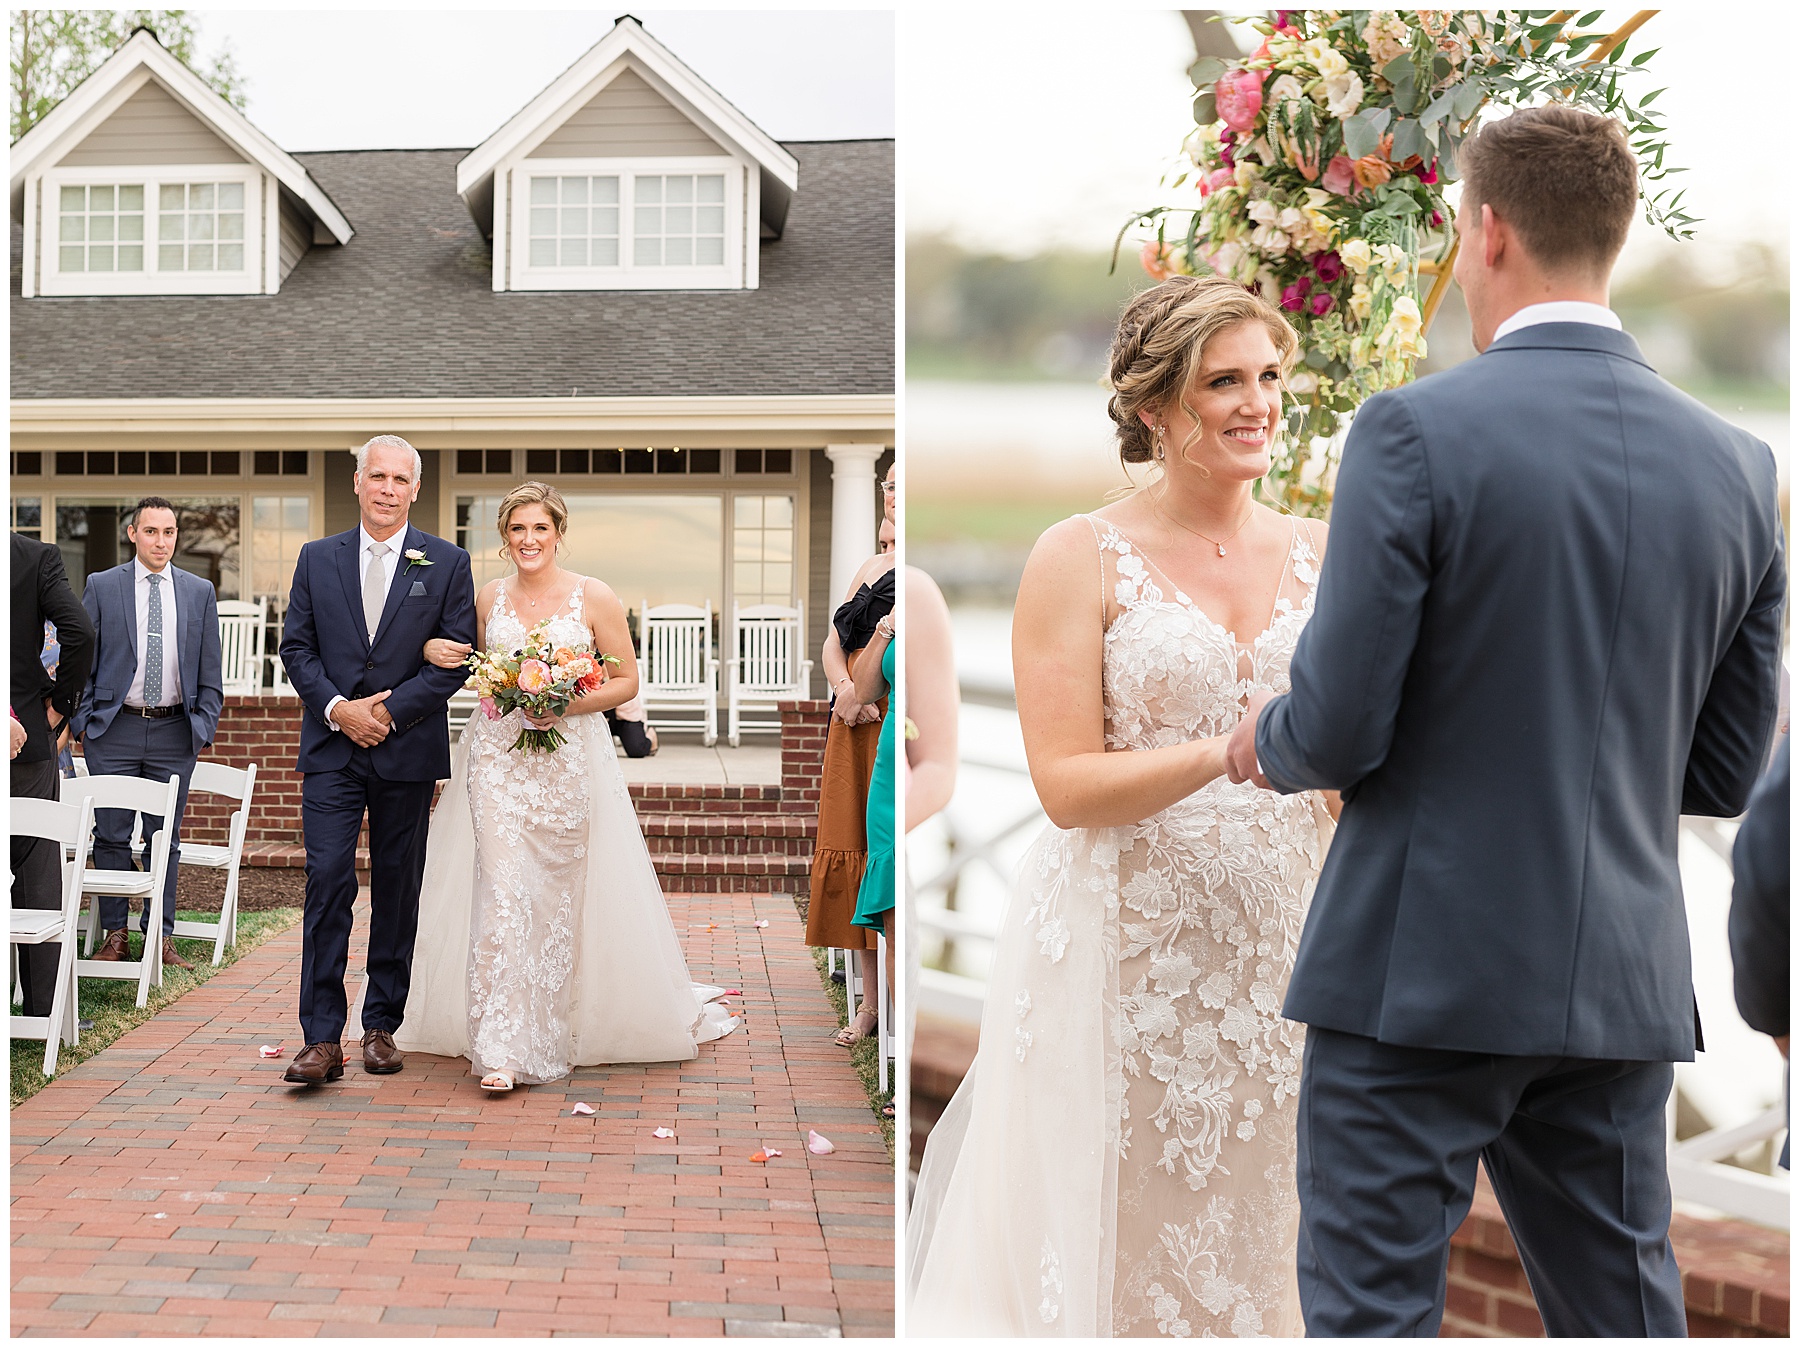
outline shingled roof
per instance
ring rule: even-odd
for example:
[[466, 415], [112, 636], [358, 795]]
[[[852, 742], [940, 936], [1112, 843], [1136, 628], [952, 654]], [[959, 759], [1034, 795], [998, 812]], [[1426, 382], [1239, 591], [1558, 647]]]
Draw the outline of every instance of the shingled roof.
[[349, 244], [312, 247], [273, 296], [20, 298], [22, 228], [13, 224], [11, 255], [11, 389], [13, 398], [380, 398], [570, 396], [724, 396], [887, 393], [894, 391], [894, 166], [891, 140], [786, 143], [800, 163], [800, 182], [782, 238], [760, 243], [760, 289], [730, 291], [495, 292], [491, 288], [491, 251], [456, 192], [456, 165], [464, 150], [327, 152], [295, 155], [355, 226]]

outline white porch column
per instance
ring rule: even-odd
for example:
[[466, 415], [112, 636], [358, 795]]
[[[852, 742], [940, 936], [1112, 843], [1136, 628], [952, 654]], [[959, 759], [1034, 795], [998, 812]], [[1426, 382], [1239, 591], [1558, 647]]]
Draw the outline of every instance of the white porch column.
[[867, 560], [878, 546], [877, 536], [879, 517], [875, 503], [875, 465], [885, 448], [879, 444], [828, 445], [824, 451], [833, 464], [830, 569], [829, 574], [830, 596], [827, 617], [841, 603], [858, 568]]

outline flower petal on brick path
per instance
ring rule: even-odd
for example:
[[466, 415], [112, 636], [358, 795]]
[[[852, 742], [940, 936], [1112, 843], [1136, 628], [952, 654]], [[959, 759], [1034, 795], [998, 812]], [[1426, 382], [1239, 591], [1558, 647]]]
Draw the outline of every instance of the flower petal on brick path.
[[772, 1148], [764, 1148], [748, 1157], [754, 1163], [765, 1163], [770, 1160], [783, 1155], [782, 1151]]
[[807, 1136], [807, 1147], [809, 1152], [816, 1155], [826, 1155], [835, 1152], [835, 1145], [827, 1138], [813, 1130], [809, 1130]]
[[758, 928], [765, 928], [770, 925], [768, 920], [764, 919], [765, 920], [757, 920], [753, 925]]
[[666, 1127], [660, 1127], [653, 1130], [652, 1134], [654, 1137], [666, 1139], [675, 1137], [675, 1131]]
[[265, 1058], [279, 1058], [282, 1054], [282, 1048], [278, 1045], [262, 1045], [259, 1050], [260, 1057]]
[[584, 1102], [577, 1102], [570, 1110], [571, 1115], [591, 1115], [595, 1113], [594, 1107]]

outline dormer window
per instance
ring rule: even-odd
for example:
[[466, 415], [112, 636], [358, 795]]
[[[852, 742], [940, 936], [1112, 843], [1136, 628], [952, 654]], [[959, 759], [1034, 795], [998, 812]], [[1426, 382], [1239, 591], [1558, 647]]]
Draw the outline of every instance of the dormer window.
[[743, 168], [729, 160], [552, 161], [531, 159], [518, 172], [513, 227], [515, 289], [630, 289], [739, 288], [743, 283]]
[[54, 221], [46, 220], [55, 246], [45, 249], [41, 277], [43, 295], [68, 295], [254, 293], [263, 289], [258, 247], [263, 230], [260, 176], [251, 166], [205, 166], [148, 169], [58, 168], [45, 175], [44, 204], [55, 209]]
[[761, 241], [780, 237], [798, 180], [798, 162], [626, 15], [602, 41], [457, 165], [457, 186], [479, 227], [492, 241], [494, 290], [600, 290], [757, 289]]
[[344, 244], [353, 235], [349, 223], [302, 167], [160, 44], [150, 30], [140, 28], [73, 92], [29, 129], [12, 148], [11, 199], [14, 219], [23, 224], [20, 297], [273, 294], [313, 244]]

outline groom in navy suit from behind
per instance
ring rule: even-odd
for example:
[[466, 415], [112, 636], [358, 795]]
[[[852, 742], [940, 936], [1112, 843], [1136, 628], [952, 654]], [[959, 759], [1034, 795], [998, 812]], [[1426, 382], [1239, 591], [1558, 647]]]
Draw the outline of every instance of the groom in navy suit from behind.
[[1434, 1336], [1442, 1316], [1449, 1239], [1469, 1209], [1479, 1156], [1493, 1182], [1549, 1335], [1682, 1337], [1687, 1326], [1672, 1248], [1664, 1115], [1674, 1068], [1699, 1048], [1677, 843], [1680, 814], [1731, 816], [1743, 811], [1774, 731], [1785, 572], [1771, 450], [1659, 379], [1606, 305], [1610, 273], [1637, 208], [1636, 166], [1617, 123], [1554, 104], [1491, 123], [1466, 145], [1456, 274], [1467, 298], [1479, 359], [1369, 400], [1348, 436], [1315, 614], [1297, 644], [1287, 696], [1254, 699], [1229, 749], [1230, 775], [1287, 791], [1337, 787], [1346, 805], [1305, 924], [1283, 1014], [1308, 1026], [1298, 1113], [1299, 1289], [1309, 1335]]
[[348, 1012], [344, 978], [356, 891], [355, 848], [366, 811], [370, 833], [371, 914], [362, 1053], [365, 1071], [390, 1074], [404, 1067], [391, 1035], [400, 1024], [409, 989], [428, 825], [435, 783], [451, 775], [446, 701], [466, 680], [462, 670], [443, 670], [422, 659], [425, 640], [440, 636], [472, 645], [477, 637], [471, 564], [466, 551], [409, 525], [408, 514], [420, 486], [421, 458], [404, 439], [382, 434], [358, 449], [355, 485], [362, 519], [357, 529], [304, 545], [293, 576], [280, 651], [287, 674], [305, 707], [298, 768], [303, 774], [303, 827], [307, 858], [300, 1016], [305, 1045], [286, 1071], [287, 1081], [318, 1085], [343, 1075], [341, 1036]]

